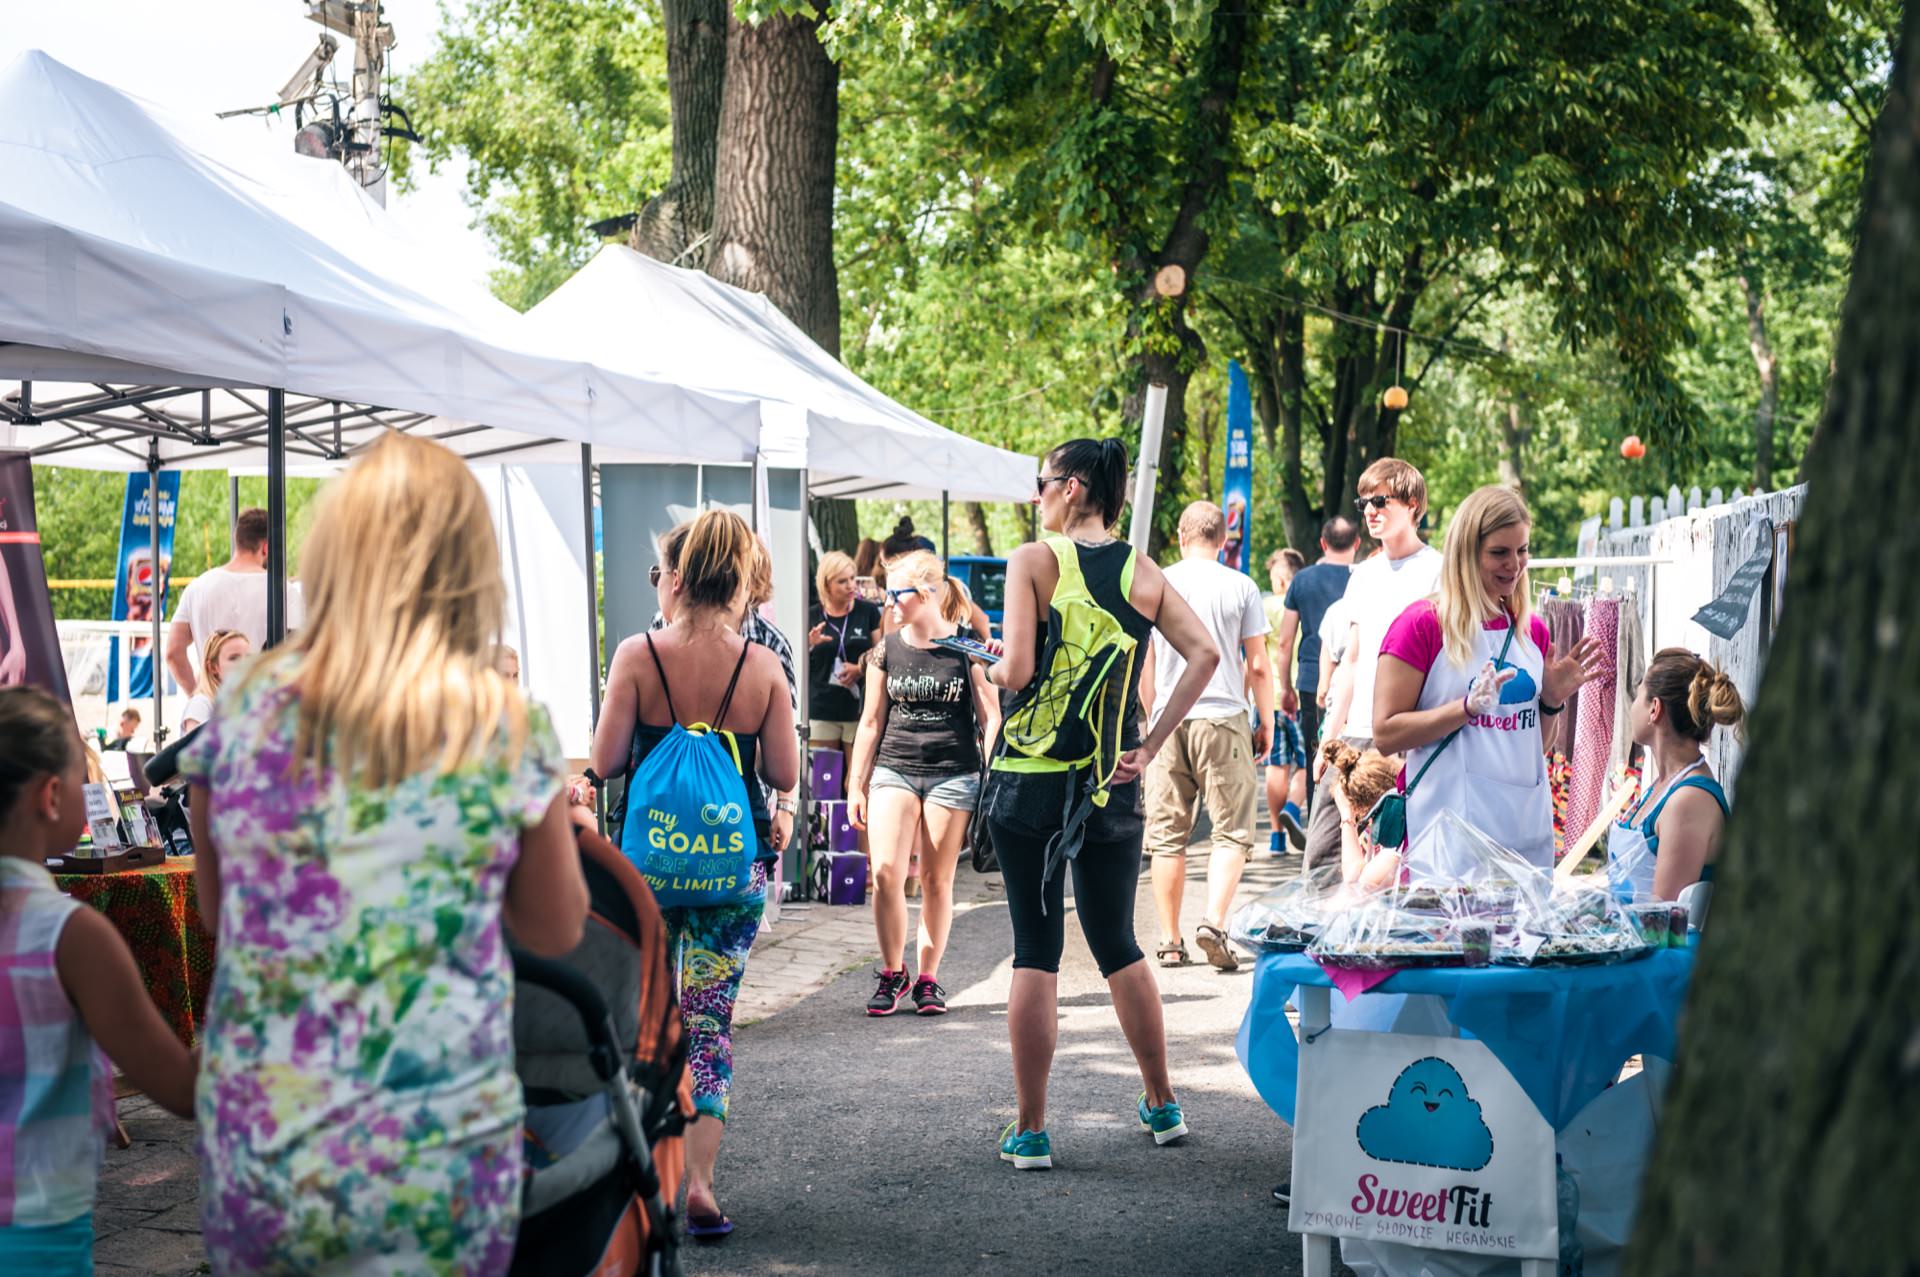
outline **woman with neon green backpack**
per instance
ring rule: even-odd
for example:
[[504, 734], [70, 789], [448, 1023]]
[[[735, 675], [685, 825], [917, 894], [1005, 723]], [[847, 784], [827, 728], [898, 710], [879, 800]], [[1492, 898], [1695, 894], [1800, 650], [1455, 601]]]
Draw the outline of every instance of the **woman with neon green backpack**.
[[[1044, 1120], [1049, 1076], [1057, 1038], [1057, 973], [1064, 945], [1064, 877], [1070, 865], [1082, 930], [1109, 989], [1144, 1085], [1135, 1110], [1142, 1129], [1163, 1145], [1188, 1133], [1168, 1075], [1164, 1026], [1157, 984], [1134, 937], [1133, 912], [1140, 876], [1143, 829], [1139, 776], [1202, 691], [1221, 657], [1193, 610], [1165, 584], [1159, 567], [1111, 534], [1125, 503], [1128, 457], [1122, 441], [1082, 439], [1060, 445], [1044, 457], [1034, 499], [1047, 537], [1017, 549], [1009, 560], [1005, 595], [1004, 658], [990, 673], [990, 681], [1011, 693], [983, 809], [1004, 876], [1014, 932], [1013, 976], [1007, 1011], [1019, 1111], [1001, 1137], [1000, 1156], [1020, 1170], [1051, 1167], [1051, 1147]], [[1142, 740], [1137, 691], [1140, 647], [1155, 630], [1187, 663], [1159, 725]]]

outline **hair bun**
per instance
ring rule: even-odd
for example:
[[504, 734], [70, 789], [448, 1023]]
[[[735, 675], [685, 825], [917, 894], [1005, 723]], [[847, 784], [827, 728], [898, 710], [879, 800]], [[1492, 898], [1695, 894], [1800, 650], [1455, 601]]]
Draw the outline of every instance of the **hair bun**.
[[1688, 697], [1688, 709], [1695, 722], [1704, 728], [1710, 723], [1730, 727], [1738, 725], [1745, 716], [1744, 701], [1733, 678], [1712, 663], [1702, 660], [1693, 678]]

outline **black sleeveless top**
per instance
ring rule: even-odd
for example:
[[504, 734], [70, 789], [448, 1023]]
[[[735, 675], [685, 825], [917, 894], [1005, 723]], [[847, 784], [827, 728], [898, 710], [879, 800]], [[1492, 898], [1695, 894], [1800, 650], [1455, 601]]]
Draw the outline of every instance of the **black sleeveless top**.
[[[776, 856], [770, 842], [771, 817], [766, 800], [766, 791], [756, 772], [757, 733], [733, 732], [748, 795], [749, 811], [760, 843], [756, 860], [772, 863]], [[630, 782], [644, 759], [672, 730], [679, 720], [665, 672], [649, 635], [646, 640], [674, 721], [669, 725], [657, 726], [636, 721], [630, 752], [627, 774]], [[724, 722], [750, 647], [743, 644], [742, 652], [712, 724]]]
[[[1095, 547], [1089, 547], [1074, 543], [1081, 571], [1093, 599], [1120, 623], [1123, 630], [1139, 644], [1144, 644], [1153, 631], [1153, 622], [1135, 609], [1131, 603], [1122, 576], [1132, 550], [1128, 542], [1117, 540]], [[1122, 725], [1122, 750], [1131, 750], [1141, 743], [1138, 687], [1144, 663], [1144, 652], [1137, 648]], [[1047, 628], [1043, 620], [1036, 628], [1036, 671], [1043, 662]]]

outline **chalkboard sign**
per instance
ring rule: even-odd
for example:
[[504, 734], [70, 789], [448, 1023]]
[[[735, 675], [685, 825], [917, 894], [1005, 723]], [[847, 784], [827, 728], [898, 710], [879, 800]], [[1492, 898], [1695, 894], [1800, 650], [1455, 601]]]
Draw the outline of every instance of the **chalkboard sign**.
[[1757, 547], [1753, 554], [1736, 569], [1719, 595], [1695, 613], [1692, 619], [1710, 632], [1724, 639], [1729, 639], [1742, 628], [1748, 619], [1753, 601], [1765, 579], [1774, 555], [1774, 539], [1770, 522], [1763, 521], [1757, 529]]

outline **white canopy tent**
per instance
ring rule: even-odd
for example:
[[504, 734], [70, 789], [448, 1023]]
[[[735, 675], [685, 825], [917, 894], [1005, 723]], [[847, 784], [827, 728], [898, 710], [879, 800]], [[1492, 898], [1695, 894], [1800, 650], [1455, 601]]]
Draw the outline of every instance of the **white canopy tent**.
[[622, 246], [609, 246], [526, 316], [553, 343], [606, 365], [645, 373], [666, 369], [696, 385], [723, 385], [762, 401], [761, 464], [805, 471], [812, 496], [886, 499], [933, 498], [1022, 502], [1032, 495], [1035, 459], [959, 435], [906, 408], [869, 385], [811, 339], [763, 295], [731, 286], [701, 272], [672, 267]]

